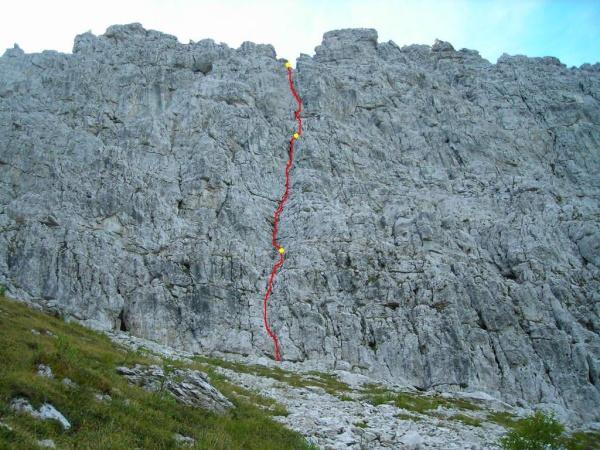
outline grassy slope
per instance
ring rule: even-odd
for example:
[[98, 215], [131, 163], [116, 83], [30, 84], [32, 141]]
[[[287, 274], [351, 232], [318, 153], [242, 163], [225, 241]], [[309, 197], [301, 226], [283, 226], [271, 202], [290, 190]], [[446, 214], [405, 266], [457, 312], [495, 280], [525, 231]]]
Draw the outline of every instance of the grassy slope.
[[[114, 371], [117, 365], [158, 364], [153, 356], [140, 352], [126, 351], [114, 345], [106, 336], [43, 314], [0, 296], [0, 420], [14, 428], [12, 433], [0, 426], [0, 448], [37, 448], [35, 440], [52, 438], [59, 448], [112, 449], [173, 448], [177, 446], [172, 437], [175, 432], [197, 439], [196, 449], [316, 449], [306, 443], [301, 436], [273, 421], [270, 416], [288, 414], [282, 405], [228, 382], [214, 367], [222, 367], [239, 372], [266, 376], [296, 387], [317, 386], [343, 399], [351, 400], [349, 387], [332, 375], [316, 372], [303, 376], [277, 368], [249, 365], [199, 355], [191, 365], [174, 361], [162, 361], [176, 366], [196, 368], [209, 374], [212, 384], [234, 402], [236, 409], [222, 417], [207, 412], [178, 405], [171, 397], [145, 391], [129, 384]], [[392, 392], [382, 386], [373, 384], [363, 386], [360, 397], [372, 404], [391, 403], [412, 413], [397, 415], [403, 420], [422, 420], [413, 413], [437, 416], [437, 407], [451, 407], [463, 412], [444, 419], [459, 421], [472, 426], [480, 426], [481, 420], [465, 414], [480, 411], [480, 407], [464, 400], [422, 395], [418, 393]], [[8, 409], [9, 400], [17, 395], [27, 397], [36, 408], [46, 401], [50, 402], [71, 421], [73, 428], [66, 433], [54, 422], [43, 422], [24, 415], [17, 415]], [[600, 433], [577, 433], [568, 436], [566, 448], [572, 450], [600, 447]], [[521, 421], [507, 412], [486, 412], [486, 420], [513, 430]], [[50, 364], [55, 376], [55, 381], [35, 375], [38, 363]], [[79, 390], [70, 390], [57, 381], [66, 376], [80, 385]], [[99, 402], [94, 399], [94, 393], [110, 393], [112, 402]], [[43, 333], [38, 336], [30, 332], [33, 328]], [[43, 334], [44, 329], [50, 331], [58, 337]], [[364, 421], [355, 426], [367, 426]]]
[[[118, 348], [104, 335], [33, 310], [21, 304], [0, 297], [0, 421], [12, 426], [13, 432], [0, 427], [0, 448], [38, 448], [35, 444], [36, 440], [52, 438], [59, 449], [83, 448], [88, 449], [126, 449], [141, 448], [164, 449], [177, 447], [172, 434], [179, 433], [196, 439], [196, 448], [225, 449], [312, 449], [300, 435], [287, 429], [273, 420], [270, 415], [287, 413], [281, 406], [231, 384], [212, 370], [208, 370], [212, 383], [236, 405], [235, 409], [223, 416], [177, 404], [169, 395], [150, 392], [131, 385], [114, 371], [117, 366], [156, 363], [151, 357]], [[29, 416], [12, 412], [8, 405], [14, 396], [25, 396], [37, 408], [44, 402], [52, 403], [71, 422], [72, 428], [65, 433], [55, 421], [40, 421]], [[35, 374], [38, 363], [48, 364], [52, 369], [55, 379], [44, 378]], [[66, 376], [80, 386], [73, 391], [59, 382]], [[113, 400], [102, 402], [94, 399], [96, 393], [109, 393]], [[41, 331], [41, 335], [34, 335], [30, 329]], [[44, 334], [43, 330], [48, 330], [57, 337]]]

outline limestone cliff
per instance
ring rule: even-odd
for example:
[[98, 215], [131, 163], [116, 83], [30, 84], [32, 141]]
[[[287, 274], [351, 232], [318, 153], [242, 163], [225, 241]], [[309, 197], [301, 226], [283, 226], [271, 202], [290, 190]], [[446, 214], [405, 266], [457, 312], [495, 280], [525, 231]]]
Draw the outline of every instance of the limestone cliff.
[[[600, 64], [567, 68], [556, 59], [503, 55], [494, 65], [467, 49], [457, 51], [447, 42], [398, 48], [393, 42], [379, 43], [374, 29], [352, 29], [327, 32], [313, 57], [304, 54], [297, 60], [296, 85], [303, 102], [303, 137], [298, 141], [289, 201], [282, 217], [280, 236], [287, 258], [270, 301], [271, 324], [281, 341], [283, 360], [312, 361], [322, 367], [348, 369], [427, 389], [486, 391], [511, 403], [552, 405], [586, 422], [600, 419]], [[128, 330], [133, 334], [192, 351], [272, 355], [272, 344], [262, 326], [261, 301], [275, 254], [270, 245], [270, 219], [279, 199], [295, 103], [289, 92], [285, 70], [273, 47], [246, 42], [236, 49], [208, 40], [183, 45], [173, 37], [134, 24], [110, 27], [103, 36], [77, 35], [72, 53], [25, 54], [16, 46], [0, 57], [0, 281], [11, 295], [44, 305], [95, 328]]]

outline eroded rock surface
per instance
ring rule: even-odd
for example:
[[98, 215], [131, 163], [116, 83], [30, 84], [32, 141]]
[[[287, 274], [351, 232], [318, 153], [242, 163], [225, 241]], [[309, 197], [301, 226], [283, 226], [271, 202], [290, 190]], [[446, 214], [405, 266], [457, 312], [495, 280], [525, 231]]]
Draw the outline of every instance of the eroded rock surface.
[[[281, 342], [285, 361], [310, 361], [324, 368], [349, 370], [427, 389], [482, 391], [510, 403], [555, 408], [574, 420], [600, 420], [600, 106], [600, 64], [567, 68], [556, 59], [504, 55], [493, 65], [471, 50], [457, 50], [446, 42], [399, 47], [392, 42], [378, 42], [374, 29], [328, 31], [313, 57], [300, 55], [294, 77], [304, 105], [304, 127], [291, 177], [291, 195], [280, 224], [280, 240], [286, 248], [286, 260], [270, 301], [270, 321]], [[24, 54], [17, 46], [0, 57], [0, 281], [14, 297], [41, 304], [95, 328], [122, 330], [190, 351], [272, 355], [272, 344], [262, 326], [261, 298], [275, 255], [270, 245], [271, 218], [281, 192], [288, 138], [293, 131], [293, 106], [282, 61], [271, 46], [246, 42], [236, 50], [209, 40], [183, 45], [170, 36], [134, 24], [110, 27], [103, 36], [84, 34], [76, 37], [72, 54]]]
[[189, 406], [204, 408], [221, 414], [234, 405], [211, 385], [206, 375], [200, 371], [187, 369], [174, 369], [166, 372], [159, 366], [144, 366], [137, 364], [134, 368], [118, 367], [117, 372], [125, 377], [129, 381], [150, 391], [165, 391], [173, 395], [179, 402]]

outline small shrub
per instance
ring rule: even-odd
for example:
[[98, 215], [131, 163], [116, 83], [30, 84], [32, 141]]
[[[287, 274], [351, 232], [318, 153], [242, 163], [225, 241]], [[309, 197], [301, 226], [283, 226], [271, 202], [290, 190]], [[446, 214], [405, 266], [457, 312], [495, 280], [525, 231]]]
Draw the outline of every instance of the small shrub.
[[551, 415], [546, 415], [538, 409], [534, 414], [524, 419], [518, 421], [514, 426], [513, 430], [499, 440], [500, 447], [505, 450], [556, 450], [563, 449], [562, 442], [562, 435], [565, 427]]
[[6, 292], [6, 290], [5, 286], [1, 285], [0, 286], [0, 296], [4, 296], [5, 292]]

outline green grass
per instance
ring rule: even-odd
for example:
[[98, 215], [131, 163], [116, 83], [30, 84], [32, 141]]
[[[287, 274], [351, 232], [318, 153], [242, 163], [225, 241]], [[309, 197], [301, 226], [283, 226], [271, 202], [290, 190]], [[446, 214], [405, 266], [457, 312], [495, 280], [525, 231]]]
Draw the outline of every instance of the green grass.
[[363, 399], [376, 406], [385, 403], [391, 403], [400, 408], [410, 411], [425, 414], [432, 410], [436, 409], [440, 406], [448, 408], [452, 408], [475, 411], [481, 409], [480, 407], [462, 399], [456, 399], [448, 398], [436, 395], [432, 396], [409, 392], [392, 392], [383, 386], [375, 384], [365, 384], [362, 389], [363, 395]]
[[294, 387], [320, 387], [330, 394], [335, 395], [345, 392], [351, 391], [350, 387], [345, 383], [337, 379], [336, 375], [313, 371], [303, 374], [299, 374], [287, 371], [278, 367], [272, 368], [259, 365], [248, 365], [236, 362], [224, 360], [219, 358], [202, 356], [195, 356], [194, 360], [205, 367], [216, 366], [232, 370], [239, 373], [246, 373], [264, 377], [268, 377], [288, 384]]
[[367, 428], [368, 426], [367, 422], [363, 421], [359, 421], [359, 422], [354, 423], [354, 426], [361, 428]]
[[449, 417], [448, 416], [448, 420], [454, 420], [459, 421], [466, 425], [478, 427], [482, 426], [481, 425], [482, 421], [479, 419], [464, 415], [465, 414], [456, 414]]
[[[197, 449], [315, 449], [298, 434], [287, 429], [273, 420], [272, 415], [284, 415], [288, 412], [275, 402], [234, 385], [212, 370], [207, 370], [212, 384], [234, 403], [235, 407], [223, 416], [200, 409], [183, 406], [166, 393], [151, 393], [130, 384], [114, 370], [117, 366], [156, 363], [156, 359], [141, 352], [127, 351], [114, 344], [104, 335], [41, 313], [16, 302], [0, 297], [0, 419], [12, 428], [11, 432], [0, 426], [0, 448], [34, 449], [36, 440], [52, 439], [59, 449], [83, 448], [88, 449], [157, 449], [178, 448], [172, 434], [178, 433], [195, 438]], [[44, 402], [52, 403], [70, 422], [73, 428], [64, 432], [55, 421], [41, 421], [24, 414], [16, 414], [9, 407], [10, 400], [17, 396], [26, 397], [36, 409]], [[50, 365], [55, 379], [42, 378], [35, 373], [38, 363]], [[59, 382], [63, 377], [68, 377], [80, 386], [71, 390]], [[109, 394], [113, 400], [100, 402], [93, 399], [97, 392]], [[45, 334], [35, 335], [30, 332], [32, 328], [39, 331], [50, 330], [56, 337]], [[164, 361], [174, 366], [185, 367], [182, 362]]]
[[564, 438], [565, 445], [568, 450], [577, 450], [596, 449], [600, 449], [600, 432], [576, 432]]
[[506, 412], [502, 412], [494, 411], [496, 412], [489, 413], [486, 418], [489, 421], [493, 422], [506, 428], [510, 428], [514, 426], [517, 420], [513, 414]]
[[317, 384], [313, 384], [316, 386], [319, 386], [329, 393], [333, 395], [338, 394], [342, 392], [348, 392], [352, 389], [345, 383], [339, 380], [336, 375], [332, 374], [315, 371], [312, 371], [307, 373], [316, 378]]

